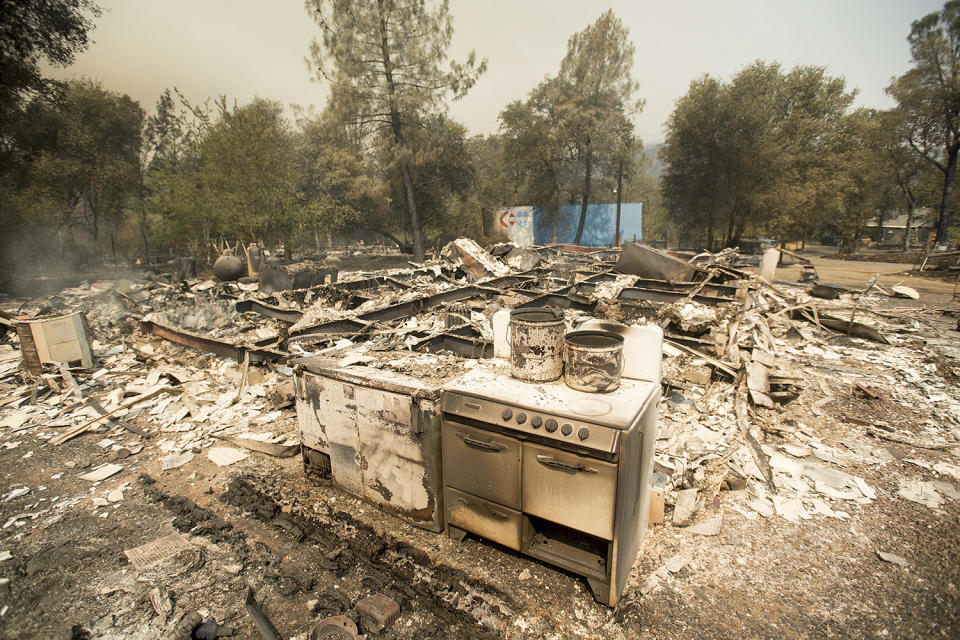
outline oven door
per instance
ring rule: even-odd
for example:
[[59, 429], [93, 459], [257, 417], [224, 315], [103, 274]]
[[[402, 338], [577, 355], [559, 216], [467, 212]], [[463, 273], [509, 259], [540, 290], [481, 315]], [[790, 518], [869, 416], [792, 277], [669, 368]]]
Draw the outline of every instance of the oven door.
[[445, 419], [442, 426], [443, 467], [445, 485], [517, 510], [520, 510], [520, 441], [503, 435], [475, 428]]
[[608, 540], [613, 540], [614, 517], [617, 483], [617, 465], [539, 445], [524, 442], [522, 456], [522, 496], [523, 512]]

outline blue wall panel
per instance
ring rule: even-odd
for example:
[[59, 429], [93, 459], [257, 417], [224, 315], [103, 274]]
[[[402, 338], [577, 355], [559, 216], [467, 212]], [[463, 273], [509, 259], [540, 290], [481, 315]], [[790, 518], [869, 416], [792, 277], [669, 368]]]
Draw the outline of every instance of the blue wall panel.
[[[616, 203], [588, 205], [586, 215], [584, 230], [581, 240], [582, 245], [595, 247], [612, 246], [615, 241], [614, 229], [616, 214]], [[621, 203], [621, 234], [624, 241], [642, 240], [642, 203]], [[580, 205], [561, 206], [557, 226], [557, 243], [573, 243], [579, 221]], [[551, 214], [539, 208], [533, 208], [533, 243], [539, 245], [549, 244], [553, 242], [553, 222]]]

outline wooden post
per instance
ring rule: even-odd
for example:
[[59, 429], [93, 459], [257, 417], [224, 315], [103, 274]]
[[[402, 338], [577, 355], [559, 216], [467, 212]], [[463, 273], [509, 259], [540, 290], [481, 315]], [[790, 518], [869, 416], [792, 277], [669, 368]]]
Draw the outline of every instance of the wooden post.
[[617, 191], [616, 214], [614, 241], [614, 247], [621, 247], [621, 238], [620, 234], [621, 226], [621, 213], [622, 191], [623, 161], [621, 160], [618, 166]]

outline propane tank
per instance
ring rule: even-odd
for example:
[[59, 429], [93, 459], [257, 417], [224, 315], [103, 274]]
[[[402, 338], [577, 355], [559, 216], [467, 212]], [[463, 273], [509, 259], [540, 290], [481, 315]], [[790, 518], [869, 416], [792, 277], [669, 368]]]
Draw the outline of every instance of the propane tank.
[[260, 247], [254, 243], [249, 246], [246, 250], [247, 260], [247, 275], [250, 277], [254, 277], [258, 275], [260, 269], [261, 257], [262, 255]]
[[235, 256], [231, 249], [226, 249], [216, 261], [213, 267], [214, 274], [220, 281], [234, 281], [243, 275], [244, 270], [242, 261], [239, 257]]

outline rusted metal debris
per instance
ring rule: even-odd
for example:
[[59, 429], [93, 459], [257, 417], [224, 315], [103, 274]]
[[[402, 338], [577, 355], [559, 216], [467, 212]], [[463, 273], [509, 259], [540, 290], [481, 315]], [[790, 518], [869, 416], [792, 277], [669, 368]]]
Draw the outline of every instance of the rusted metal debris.
[[152, 320], [141, 320], [140, 327], [143, 334], [148, 335], [154, 335], [191, 348], [212, 353], [241, 362], [247, 361], [254, 362], [272, 361], [285, 359], [288, 355], [281, 352], [253, 346], [233, 344], [229, 342], [214, 339], [184, 330], [173, 328]]
[[689, 263], [678, 259], [666, 253], [635, 242], [628, 242], [623, 244], [623, 251], [615, 268], [622, 273], [628, 273], [647, 278], [678, 281], [691, 281], [695, 275], [704, 273], [699, 268]]
[[246, 610], [252, 619], [258, 631], [264, 640], [280, 640], [280, 634], [263, 610], [262, 604], [257, 601], [252, 587], [248, 586], [246, 594], [245, 605]]

